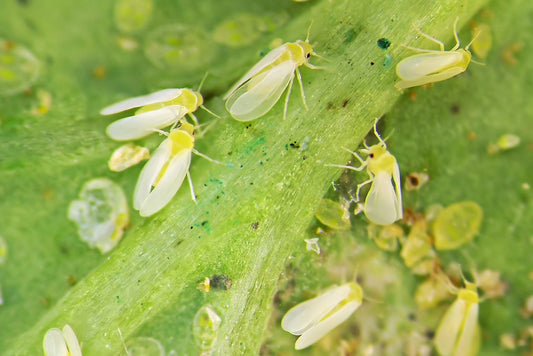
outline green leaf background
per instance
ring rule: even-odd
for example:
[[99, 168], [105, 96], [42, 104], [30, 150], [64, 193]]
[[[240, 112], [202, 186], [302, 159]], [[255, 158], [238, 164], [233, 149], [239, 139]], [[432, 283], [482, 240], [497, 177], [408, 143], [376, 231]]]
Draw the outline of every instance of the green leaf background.
[[[425, 316], [417, 312], [412, 296], [419, 280], [404, 267], [397, 253], [381, 252], [367, 236], [364, 217], [352, 217], [352, 230], [321, 235], [321, 256], [305, 250], [304, 238], [316, 237], [315, 207], [323, 196], [338, 197], [330, 186], [343, 172], [323, 164], [348, 162], [348, 155], [341, 147], [356, 149], [377, 118], [385, 115], [379, 126], [385, 136], [394, 131], [388, 142], [403, 174], [426, 171], [431, 179], [419, 192], [405, 192], [404, 207], [422, 211], [431, 204], [473, 200], [482, 206], [485, 215], [479, 235], [462, 249], [439, 254], [444, 263], [458, 262], [466, 268], [499, 270], [510, 288], [503, 298], [481, 303], [482, 355], [509, 355], [527, 351], [527, 345], [508, 352], [498, 345], [501, 333], [519, 334], [529, 323], [518, 312], [532, 291], [531, 232], [531, 191], [523, 188], [524, 183], [532, 185], [533, 53], [531, 49], [533, 5], [528, 1], [361, 1], [319, 0], [302, 3], [287, 1], [156, 1], [145, 25], [130, 33], [122, 33], [114, 14], [115, 1], [72, 2], [68, 1], [4, 0], [0, 14], [0, 38], [28, 48], [41, 61], [41, 75], [28, 91], [0, 98], [0, 232], [9, 247], [6, 263], [0, 266], [0, 281], [5, 302], [0, 308], [0, 353], [7, 355], [38, 355], [46, 329], [71, 324], [88, 356], [124, 353], [123, 340], [146, 335], [160, 340], [168, 353], [191, 356], [202, 352], [192, 334], [193, 317], [203, 305], [210, 305], [223, 319], [212, 354], [293, 354], [294, 337], [282, 331], [278, 323], [285, 310], [331, 286], [359, 276], [369, 298], [362, 309], [321, 343], [299, 354], [335, 353], [342, 341], [364, 340], [354, 352], [361, 355], [370, 344], [385, 355], [405, 353], [406, 335], [411, 331], [430, 332], [447, 305]], [[195, 206], [185, 186], [162, 212], [143, 220], [132, 210], [132, 223], [118, 247], [106, 256], [88, 248], [77, 236], [75, 225], [66, 219], [69, 202], [76, 199], [84, 182], [94, 177], [108, 177], [121, 185], [130, 198], [141, 166], [117, 174], [107, 170], [107, 159], [118, 144], [105, 137], [105, 127], [116, 118], [101, 117], [97, 111], [112, 102], [167, 87], [196, 87], [206, 72], [210, 72], [202, 91], [209, 109], [223, 114], [222, 94], [267, 51], [274, 38], [286, 42], [304, 38], [311, 22], [311, 40], [317, 52], [328, 59], [311, 61], [334, 71], [302, 70], [309, 110], [304, 110], [295, 87], [286, 120], [282, 119], [282, 103], [260, 119], [247, 124], [234, 121], [226, 114], [197, 144], [198, 150], [216, 159], [234, 163], [234, 167], [219, 166], [195, 157], [190, 169], [199, 199]], [[472, 64], [466, 73], [428, 89], [415, 88], [416, 101], [394, 88], [396, 62], [411, 53], [400, 44], [426, 48], [434, 45], [416, 35], [412, 23], [451, 46], [453, 21], [458, 17], [462, 42], [470, 40], [470, 19], [489, 24], [494, 42], [484, 67]], [[261, 23], [251, 42], [233, 48], [215, 40], [216, 27], [240, 13], [252, 15]], [[182, 29], [184, 51], [155, 63], [150, 45], [158, 31], [166, 26]], [[229, 291], [200, 292], [195, 285], [205, 277], [224, 274], [233, 280]], [[485, 148], [506, 132], [519, 135], [522, 143], [511, 151], [488, 155]], [[45, 115], [32, 114], [38, 88], [52, 94], [52, 105]], [[392, 68], [383, 67], [386, 52], [375, 44], [380, 37], [391, 39]], [[133, 38], [140, 47], [129, 52], [117, 46], [117, 38]], [[514, 64], [502, 56], [513, 43], [521, 45]], [[162, 138], [156, 136], [140, 141], [153, 150]], [[368, 320], [377, 321], [374, 332], [364, 332]], [[201, 123], [213, 120], [208, 114], [198, 113]], [[291, 147], [308, 141], [308, 149]]]

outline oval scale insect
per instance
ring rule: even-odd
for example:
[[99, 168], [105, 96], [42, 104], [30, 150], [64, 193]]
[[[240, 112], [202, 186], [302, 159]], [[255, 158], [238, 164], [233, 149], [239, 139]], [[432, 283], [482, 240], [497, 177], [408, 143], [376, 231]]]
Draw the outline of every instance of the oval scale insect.
[[311, 69], [325, 69], [309, 64], [310, 56], [321, 57], [314, 52], [308, 38], [304, 41], [299, 40], [292, 43], [286, 43], [274, 49], [266, 55], [243, 76], [224, 96], [227, 111], [238, 121], [250, 121], [260, 117], [269, 111], [279, 99], [288, 86], [284, 109], [284, 120], [286, 117], [289, 98], [292, 88], [295, 72], [301, 91], [303, 104], [307, 111], [307, 106], [299, 67], [303, 65]]
[[369, 147], [365, 145], [365, 149], [360, 150], [368, 156], [365, 161], [355, 152], [345, 149], [357, 158], [361, 164], [359, 167], [343, 165], [329, 164], [328, 166], [344, 168], [356, 171], [361, 171], [366, 168], [369, 176], [369, 179], [357, 185], [356, 198], [355, 203], [359, 202], [360, 189], [367, 184], [372, 183], [371, 187], [366, 197], [363, 210], [368, 219], [372, 222], [379, 225], [388, 225], [393, 223], [403, 217], [402, 201], [399, 166], [394, 156], [388, 152], [386, 144], [377, 131], [377, 119], [374, 128], [374, 132], [380, 143]]
[[455, 46], [449, 51], [445, 51], [444, 44], [435, 38], [415, 28], [420, 35], [439, 45], [440, 50], [432, 50], [416, 48], [405, 46], [403, 47], [422, 53], [408, 57], [399, 62], [396, 68], [396, 72], [401, 81], [395, 84], [396, 88], [401, 89], [408, 88], [441, 81], [451, 78], [465, 71], [471, 61], [477, 63], [471, 59], [471, 55], [469, 48], [473, 41], [477, 38], [477, 34], [465, 48], [460, 48], [460, 43], [457, 32], [457, 26], [458, 18], [454, 23], [454, 35], [456, 42]]

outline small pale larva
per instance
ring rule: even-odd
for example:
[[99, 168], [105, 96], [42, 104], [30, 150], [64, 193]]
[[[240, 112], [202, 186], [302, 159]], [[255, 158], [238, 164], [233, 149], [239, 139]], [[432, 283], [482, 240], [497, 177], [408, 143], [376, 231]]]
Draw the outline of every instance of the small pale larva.
[[399, 62], [396, 68], [396, 72], [401, 81], [395, 84], [396, 88], [401, 89], [413, 87], [445, 80], [455, 76], [465, 71], [471, 61], [471, 55], [469, 47], [479, 34], [479, 31], [468, 45], [463, 48], [459, 48], [460, 44], [457, 32], [457, 25], [458, 19], [454, 24], [454, 36], [457, 44], [449, 51], [445, 51], [443, 43], [435, 38], [416, 29], [419, 35], [439, 45], [440, 50], [430, 50], [403, 46], [407, 48], [422, 53], [408, 57]]

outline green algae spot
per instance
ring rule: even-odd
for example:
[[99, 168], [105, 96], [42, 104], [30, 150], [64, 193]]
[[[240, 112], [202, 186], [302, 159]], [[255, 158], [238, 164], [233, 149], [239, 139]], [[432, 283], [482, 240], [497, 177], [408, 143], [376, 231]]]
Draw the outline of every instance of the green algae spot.
[[440, 212], [433, 224], [433, 231], [435, 248], [439, 250], [446, 250], [455, 249], [464, 244], [472, 240], [479, 230], [482, 219], [482, 209], [477, 203], [469, 201], [465, 201], [450, 205]]
[[316, 218], [323, 224], [326, 226], [336, 230], [345, 230], [350, 228], [351, 224], [349, 219], [349, 215], [340, 203], [327, 199], [322, 199], [319, 203], [315, 213]]
[[391, 54], [390, 53], [386, 53], [384, 57], [383, 63], [383, 67], [384, 69], [388, 69], [392, 66], [393, 62], [393, 58]]
[[205, 31], [198, 27], [185, 26], [180, 24], [173, 24], [160, 27], [151, 32], [148, 36], [144, 50], [145, 55], [153, 65], [161, 69], [172, 69], [177, 70], [190, 69], [204, 67], [212, 60], [215, 48], [210, 37]]
[[352, 28], [345, 32], [344, 37], [344, 41], [345, 43], [349, 43], [353, 41], [356, 37], [356, 31]]
[[114, 13], [114, 18], [116, 25], [120, 31], [128, 33], [135, 32], [145, 27], [151, 15], [153, 8], [153, 0], [117, 0], [115, 4]]
[[149, 337], [137, 337], [130, 340], [126, 343], [127, 355], [130, 356], [166, 356], [165, 350], [161, 342], [153, 338]]
[[39, 60], [26, 48], [12, 41], [7, 41], [0, 38], [0, 96], [6, 96], [19, 93], [29, 88], [37, 79], [39, 75], [41, 66]]
[[384, 50], [388, 49], [390, 47], [391, 43], [387, 38], [381, 38], [377, 40], [377, 43], [378, 47]]

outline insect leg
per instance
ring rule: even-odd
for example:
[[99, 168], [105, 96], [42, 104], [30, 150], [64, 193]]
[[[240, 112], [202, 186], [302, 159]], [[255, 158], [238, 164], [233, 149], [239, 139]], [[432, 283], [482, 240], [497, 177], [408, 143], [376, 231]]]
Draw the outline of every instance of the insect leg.
[[445, 50], [443, 42], [421, 31], [417, 26], [413, 24], [413, 27], [418, 34], [423, 37], [439, 45], [440, 51], [444, 51]]
[[346, 165], [334, 164], [325, 164], [325, 166], [332, 167], [343, 168], [355, 171], [362, 171], [366, 166], [366, 161], [364, 164], [359, 167], [355, 167]]
[[298, 81], [301, 93], [301, 95], [303, 103], [304, 106], [307, 111], [309, 110], [307, 105], [306, 100], [305, 94], [302, 81], [301, 74], [298, 68], [296, 68], [297, 79]]
[[208, 109], [203, 105], [201, 105], [200, 108], [217, 118], [220, 119], [221, 119], [221, 117], [215, 113]]
[[453, 27], [454, 37], [456, 41], [456, 43], [454, 47], [450, 50], [454, 51], [458, 49], [460, 45], [460, 42], [457, 31], [457, 24], [459, 19], [460, 18], [456, 17]]
[[223, 165], [229, 166], [233, 166], [231, 163], [223, 162], [213, 159], [206, 155], [200, 152], [193, 148], [192, 151], [195, 154], [213, 163]]
[[294, 77], [292, 77], [289, 82], [288, 89], [285, 101], [284, 108], [283, 118], [285, 121], [287, 114], [288, 104], [291, 91], [292, 91], [292, 87], [294, 79]]
[[191, 118], [194, 124], [194, 126], [199, 126], [199, 122], [196, 116], [192, 113], [188, 113], [187, 115]]
[[361, 167], [366, 166], [366, 162], [361, 158], [359, 154], [354, 151], [352, 151], [344, 147], [342, 147], [342, 149], [348, 152], [354, 156], [361, 164], [360, 168]]
[[354, 202], [356, 203], [360, 201], [360, 189], [364, 186], [372, 182], [373, 181], [373, 177], [371, 177], [371, 178], [357, 185], [356, 194], [356, 200]]
[[197, 201], [193, 185], [192, 179], [188, 170], [186, 174], [187, 176], [190, 188], [191, 196], [191, 197], [195, 204], [197, 204]]

